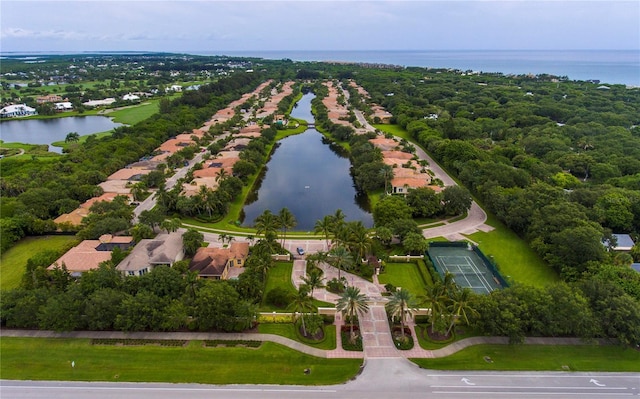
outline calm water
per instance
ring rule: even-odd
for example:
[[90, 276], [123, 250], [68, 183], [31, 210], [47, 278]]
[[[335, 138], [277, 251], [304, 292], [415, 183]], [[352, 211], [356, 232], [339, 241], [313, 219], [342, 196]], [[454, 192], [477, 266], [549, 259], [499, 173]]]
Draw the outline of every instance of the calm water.
[[33, 144], [49, 144], [49, 151], [61, 153], [61, 147], [50, 146], [52, 142], [64, 140], [69, 132], [77, 132], [82, 136], [111, 130], [116, 127], [123, 126], [122, 124], [113, 122], [110, 118], [102, 116], [85, 116], [81, 117], [70, 117], [51, 119], [7, 120], [0, 122], [0, 138], [5, 142], [15, 142]]
[[407, 66], [439, 68], [448, 68], [489, 72], [500, 72], [506, 74], [548, 74], [567, 77], [572, 80], [584, 80], [597, 79], [603, 83], [622, 84], [640, 86], [640, 50], [579, 50], [555, 51], [512, 50], [422, 51], [388, 50], [386, 51], [225, 51], [199, 53], [206, 55], [214, 54], [235, 56], [258, 57], [268, 59], [290, 59], [296, 61], [335, 61], [380, 63]]
[[[366, 205], [359, 205], [357, 201], [365, 199], [358, 197], [350, 172], [350, 161], [333, 150], [322, 134], [314, 129], [309, 129], [303, 133], [288, 137], [280, 141], [267, 165], [267, 170], [261, 182], [255, 201], [244, 207], [244, 226], [252, 226], [256, 218], [267, 208], [276, 214], [285, 206], [293, 213], [297, 221], [297, 225], [293, 230], [302, 231], [313, 231], [316, 221], [340, 209], [344, 212], [347, 221], [360, 220], [368, 227], [373, 227], [372, 215], [363, 209]], [[314, 95], [306, 94], [300, 101], [292, 114], [296, 118], [306, 119], [312, 116], [310, 112], [310, 102]]]

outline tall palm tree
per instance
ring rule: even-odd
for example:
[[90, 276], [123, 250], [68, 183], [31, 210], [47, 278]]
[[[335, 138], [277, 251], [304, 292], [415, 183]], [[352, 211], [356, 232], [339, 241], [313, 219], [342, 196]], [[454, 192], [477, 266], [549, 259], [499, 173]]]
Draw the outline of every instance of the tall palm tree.
[[405, 289], [398, 289], [392, 293], [390, 300], [385, 306], [388, 313], [394, 318], [399, 318], [401, 326], [401, 331], [402, 339], [405, 340], [405, 321], [408, 316], [412, 316], [417, 307], [417, 302], [411, 293]]
[[265, 238], [272, 235], [269, 233], [275, 233], [279, 225], [278, 217], [271, 212], [271, 211], [267, 209], [260, 215], [256, 218], [255, 225], [257, 235], [263, 234]]
[[385, 195], [388, 194], [388, 182], [391, 181], [394, 177], [394, 173], [393, 168], [389, 165], [384, 165], [380, 171], [380, 174], [383, 178], [385, 182]]
[[435, 331], [436, 320], [440, 320], [441, 315], [446, 307], [448, 296], [446, 295], [446, 291], [442, 282], [439, 281], [427, 288], [426, 293], [422, 298], [427, 306], [428, 306], [430, 310], [431, 332]]
[[285, 243], [287, 229], [294, 228], [297, 224], [296, 218], [293, 214], [288, 208], [285, 207], [280, 210], [278, 217], [280, 222], [280, 226], [283, 230], [282, 246], [284, 247], [284, 241]]
[[296, 294], [293, 298], [289, 306], [293, 311], [297, 313], [301, 313], [301, 319], [303, 331], [303, 335], [307, 336], [306, 329], [304, 318], [306, 312], [310, 312], [314, 309], [313, 298], [309, 294], [309, 287], [305, 285], [301, 285], [298, 290]]
[[364, 257], [371, 247], [372, 240], [371, 240], [368, 229], [364, 225], [361, 221], [348, 222], [349, 231], [347, 241], [348, 239], [348, 244], [352, 251], [358, 254], [357, 263], [361, 263], [361, 261]]
[[355, 338], [353, 330], [353, 318], [356, 314], [361, 315], [367, 313], [369, 309], [366, 296], [360, 292], [360, 289], [354, 286], [348, 286], [336, 303], [336, 309], [342, 313], [344, 318], [349, 320], [350, 326], [350, 338], [353, 343]]
[[451, 333], [456, 323], [460, 320], [464, 320], [465, 324], [469, 326], [469, 316], [479, 315], [478, 314], [477, 310], [472, 307], [473, 293], [470, 289], [465, 287], [465, 288], [454, 291], [451, 297], [451, 303], [450, 308], [452, 317], [451, 318], [450, 324], [447, 330], [447, 336]]
[[323, 273], [321, 269], [315, 267], [307, 274], [308, 275], [301, 280], [307, 285], [310, 290], [311, 297], [313, 297], [314, 289], [316, 288], [320, 288], [324, 287], [323, 281], [324, 279], [322, 275]]
[[335, 236], [341, 229], [343, 227], [346, 216], [342, 210], [341, 209], [337, 209], [334, 214], [330, 216], [331, 220], [331, 231], [334, 235]]
[[328, 251], [329, 249], [329, 236], [331, 232], [332, 224], [332, 219], [330, 215], [326, 215], [321, 219], [316, 221], [314, 228], [314, 234], [322, 234], [325, 236], [325, 240]]
[[341, 277], [341, 271], [343, 268], [348, 271], [353, 264], [353, 259], [350, 252], [346, 248], [342, 246], [338, 246], [333, 248], [329, 253], [328, 259], [329, 263], [338, 269], [338, 281]]

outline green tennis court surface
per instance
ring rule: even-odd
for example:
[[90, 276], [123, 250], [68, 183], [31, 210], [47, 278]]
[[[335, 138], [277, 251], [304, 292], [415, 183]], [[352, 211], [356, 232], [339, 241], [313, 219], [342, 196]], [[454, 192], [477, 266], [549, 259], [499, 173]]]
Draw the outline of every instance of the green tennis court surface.
[[495, 274], [475, 252], [465, 246], [439, 246], [431, 245], [428, 251], [430, 257], [438, 273], [443, 276], [447, 273], [453, 274], [455, 282], [462, 288], [467, 287], [478, 293], [488, 293], [496, 289], [504, 288], [501, 282], [501, 277]]

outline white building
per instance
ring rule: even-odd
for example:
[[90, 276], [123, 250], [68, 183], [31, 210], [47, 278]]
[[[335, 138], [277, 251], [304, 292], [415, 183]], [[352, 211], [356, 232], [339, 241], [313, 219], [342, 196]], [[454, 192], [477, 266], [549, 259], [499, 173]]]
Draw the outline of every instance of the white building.
[[93, 107], [103, 105], [109, 105], [115, 102], [116, 102], [115, 98], [105, 98], [107, 99], [99, 100], [91, 100], [83, 103], [83, 105], [90, 107]]
[[73, 106], [71, 102], [59, 102], [54, 104], [54, 107], [56, 111], [68, 111], [73, 110]]
[[136, 101], [140, 100], [140, 97], [137, 95], [130, 93], [128, 93], [122, 97], [122, 100], [127, 101]]
[[24, 104], [12, 104], [14, 105], [9, 105], [0, 109], [0, 117], [4, 118], [17, 117], [21, 117], [25, 116], [36, 115], [37, 113], [35, 109]]

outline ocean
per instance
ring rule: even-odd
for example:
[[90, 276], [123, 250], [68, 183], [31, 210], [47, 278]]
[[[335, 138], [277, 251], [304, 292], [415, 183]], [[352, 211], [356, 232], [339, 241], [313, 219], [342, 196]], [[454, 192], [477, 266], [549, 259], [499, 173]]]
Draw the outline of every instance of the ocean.
[[393, 65], [438, 68], [448, 68], [488, 72], [500, 72], [504, 74], [547, 74], [567, 77], [571, 80], [598, 80], [602, 83], [640, 86], [640, 50], [552, 50], [507, 50], [429, 51], [417, 50], [413, 51], [401, 50], [365, 51], [302, 51], [219, 51], [191, 52], [192, 54], [207, 55], [221, 55], [255, 57], [270, 59], [290, 59], [296, 61], [336, 61], [393, 64]]

